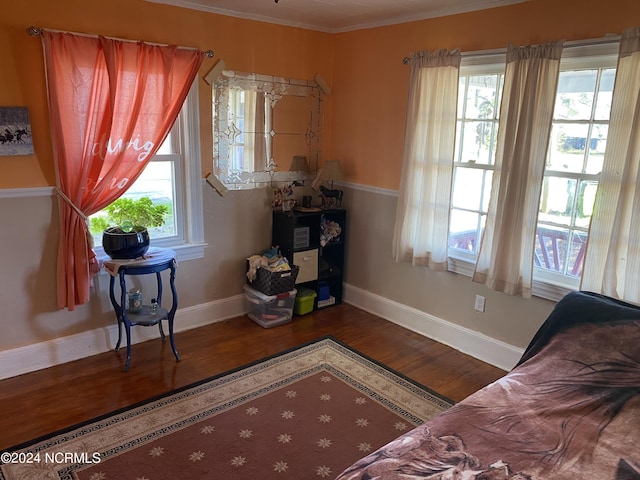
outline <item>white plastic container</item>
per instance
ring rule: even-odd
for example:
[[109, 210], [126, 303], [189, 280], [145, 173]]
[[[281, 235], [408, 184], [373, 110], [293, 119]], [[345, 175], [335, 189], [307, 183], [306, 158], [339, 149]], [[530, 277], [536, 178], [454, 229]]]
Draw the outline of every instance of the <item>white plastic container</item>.
[[281, 294], [270, 296], [266, 295], [246, 284], [244, 286], [247, 311], [248, 317], [255, 322], [265, 328], [269, 328], [292, 321], [293, 312], [297, 290], [295, 289]]

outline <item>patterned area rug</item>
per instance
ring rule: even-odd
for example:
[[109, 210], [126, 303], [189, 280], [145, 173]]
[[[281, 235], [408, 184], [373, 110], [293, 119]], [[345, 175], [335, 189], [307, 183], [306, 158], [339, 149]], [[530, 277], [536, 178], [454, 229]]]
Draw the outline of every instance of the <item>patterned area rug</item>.
[[333, 478], [355, 461], [417, 425], [437, 415], [450, 406], [452, 402], [369, 359], [331, 338], [327, 337], [221, 376], [197, 384], [144, 404], [51, 436], [3, 456], [0, 480], [47, 479], [108, 480], [213, 479], [312, 479]]

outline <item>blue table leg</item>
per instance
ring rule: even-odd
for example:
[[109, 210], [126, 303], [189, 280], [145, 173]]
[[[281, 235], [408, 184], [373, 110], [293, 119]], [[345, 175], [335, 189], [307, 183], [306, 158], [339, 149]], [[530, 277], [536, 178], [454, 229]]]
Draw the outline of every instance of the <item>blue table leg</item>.
[[121, 295], [121, 299], [122, 323], [124, 323], [125, 329], [127, 347], [125, 367], [124, 366], [124, 371], [127, 372], [129, 368], [131, 360], [131, 324], [126, 311], [127, 292], [126, 287], [125, 274], [124, 270], [121, 270], [119, 275], [120, 279]]
[[126, 373], [129, 369], [131, 360], [131, 350], [130, 333], [131, 335], [130, 329], [130, 325], [126, 323], [125, 322], [125, 326], [127, 341], [127, 345], [126, 360], [124, 370]]
[[114, 291], [115, 277], [111, 275], [110, 280], [110, 299], [116, 315], [118, 327], [118, 339], [115, 348], [116, 352], [119, 348], [121, 343], [122, 337], [122, 321], [123, 323], [122, 314], [122, 309], [120, 305], [116, 302]]
[[176, 348], [174, 338], [174, 318], [177, 308], [178, 301], [177, 292], [175, 285], [176, 266], [175, 259], [170, 266], [170, 286], [173, 298], [172, 307], [168, 314], [169, 334], [170, 341], [172, 349], [177, 361], [180, 362], [181, 358]]
[[[162, 283], [161, 274], [160, 272], [156, 272], [157, 286], [157, 295], [156, 299], [158, 307], [159, 306], [161, 306], [162, 296]], [[161, 338], [164, 342], [165, 339], [165, 335], [162, 324], [161, 320], [159, 323], [158, 321], [158, 326], [161, 337]]]

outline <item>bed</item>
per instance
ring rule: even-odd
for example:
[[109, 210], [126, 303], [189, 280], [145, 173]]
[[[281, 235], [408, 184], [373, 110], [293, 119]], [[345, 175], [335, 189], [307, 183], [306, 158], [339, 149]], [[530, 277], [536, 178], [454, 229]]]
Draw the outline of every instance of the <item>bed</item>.
[[339, 476], [338, 480], [375, 479], [500, 480], [582, 479], [597, 480], [640, 480], [640, 308], [608, 297], [588, 292], [571, 292], [560, 301], [534, 337], [516, 366], [502, 378], [470, 396], [436, 418], [414, 429], [352, 465]]

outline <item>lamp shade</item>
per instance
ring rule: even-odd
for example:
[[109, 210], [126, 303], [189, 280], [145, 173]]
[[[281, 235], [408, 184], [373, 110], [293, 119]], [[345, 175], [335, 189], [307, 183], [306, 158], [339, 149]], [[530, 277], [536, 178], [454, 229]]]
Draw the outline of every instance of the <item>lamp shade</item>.
[[340, 167], [339, 160], [327, 160], [325, 163], [323, 168], [319, 170], [318, 174], [313, 183], [312, 186], [313, 189], [317, 190], [323, 181], [328, 181], [332, 182], [336, 180], [344, 180], [344, 175]]
[[306, 156], [299, 156], [297, 155], [293, 157], [289, 170], [290, 171], [297, 171], [307, 173], [309, 173], [309, 167]]

